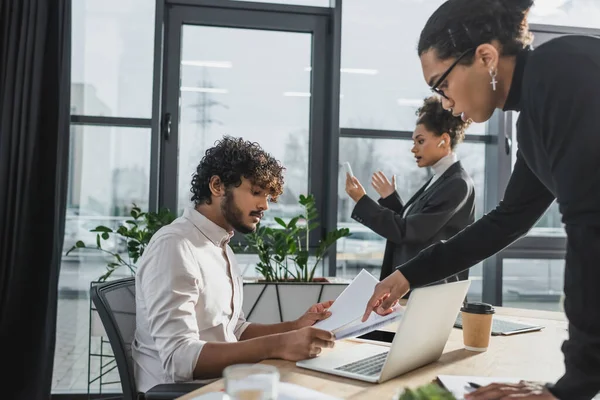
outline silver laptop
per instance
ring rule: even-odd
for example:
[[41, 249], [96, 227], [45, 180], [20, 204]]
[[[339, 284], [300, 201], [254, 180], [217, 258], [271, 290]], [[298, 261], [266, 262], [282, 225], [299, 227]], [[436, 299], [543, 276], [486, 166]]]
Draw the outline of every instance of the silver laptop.
[[380, 383], [435, 361], [440, 358], [470, 285], [469, 280], [418, 288], [412, 291], [394, 337], [392, 344], [388, 346], [366, 343], [354, 346], [351, 351], [335, 348], [321, 356], [311, 359], [299, 361], [295, 364], [299, 367], [369, 382]]

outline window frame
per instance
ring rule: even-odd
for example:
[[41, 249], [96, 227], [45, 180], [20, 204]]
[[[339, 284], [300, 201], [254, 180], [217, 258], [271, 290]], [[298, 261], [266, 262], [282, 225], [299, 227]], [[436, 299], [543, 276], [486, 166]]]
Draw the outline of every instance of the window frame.
[[[329, 50], [332, 43], [329, 27], [333, 12], [330, 8], [301, 7], [301, 13], [296, 6], [287, 6], [260, 3], [228, 2], [172, 0], [165, 16], [165, 37], [163, 72], [163, 90], [162, 107], [164, 116], [170, 115], [171, 122], [169, 132], [162, 131], [160, 137], [160, 166], [159, 205], [174, 210], [178, 209], [178, 173], [179, 121], [180, 117], [179, 98], [181, 34], [183, 27], [191, 25], [264, 30], [307, 33], [312, 34], [311, 58], [312, 62], [311, 96], [310, 100], [308, 192], [314, 194], [320, 210], [325, 209], [325, 175], [319, 172], [325, 170], [324, 141], [328, 117], [331, 113], [332, 106], [328, 100], [327, 75], [332, 61]], [[317, 248], [320, 235], [312, 235], [311, 246]], [[320, 224], [324, 226], [322, 214]], [[239, 241], [244, 242], [241, 235]]]

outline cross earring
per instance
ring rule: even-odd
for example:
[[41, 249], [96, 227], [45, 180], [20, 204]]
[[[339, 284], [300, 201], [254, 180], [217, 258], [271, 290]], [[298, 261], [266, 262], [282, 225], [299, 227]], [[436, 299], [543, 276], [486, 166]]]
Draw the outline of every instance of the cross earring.
[[492, 79], [490, 83], [492, 86], [493, 91], [496, 91], [496, 84], [498, 83], [496, 79], [497, 73], [497, 71], [493, 69], [490, 69], [490, 72], [489, 72]]

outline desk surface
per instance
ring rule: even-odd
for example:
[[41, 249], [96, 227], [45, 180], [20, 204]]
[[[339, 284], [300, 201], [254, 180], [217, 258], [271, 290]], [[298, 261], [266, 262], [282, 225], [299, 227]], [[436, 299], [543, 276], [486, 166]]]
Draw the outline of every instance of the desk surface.
[[[280, 371], [281, 381], [293, 383], [335, 396], [354, 400], [365, 399], [390, 399], [400, 388], [418, 386], [434, 380], [438, 374], [512, 377], [545, 382], [554, 382], [564, 373], [563, 356], [559, 348], [568, 335], [566, 318], [563, 313], [496, 307], [497, 315], [509, 320], [527, 322], [541, 325], [545, 327], [542, 331], [525, 333], [511, 336], [492, 336], [488, 352], [476, 353], [464, 350], [462, 331], [458, 329], [453, 329], [443, 353], [438, 361], [381, 384], [373, 384], [299, 368], [292, 362], [280, 360], [267, 360], [262, 363], [276, 366]], [[219, 380], [178, 399], [190, 400], [198, 395], [223, 389], [223, 381]], [[335, 349], [356, 346], [359, 342], [350, 339], [337, 342]], [[394, 330], [395, 325], [390, 325], [387, 329]]]

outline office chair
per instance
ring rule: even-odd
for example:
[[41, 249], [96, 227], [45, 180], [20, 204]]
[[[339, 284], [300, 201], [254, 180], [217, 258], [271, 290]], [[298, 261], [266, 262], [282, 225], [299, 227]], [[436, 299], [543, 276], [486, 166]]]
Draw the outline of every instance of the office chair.
[[136, 322], [135, 281], [133, 277], [97, 284], [90, 289], [92, 301], [97, 310], [114, 354], [123, 392], [123, 400], [171, 400], [184, 395], [204, 385], [196, 383], [184, 383], [160, 384], [141, 394], [136, 388], [131, 350], [131, 344], [134, 338]]

